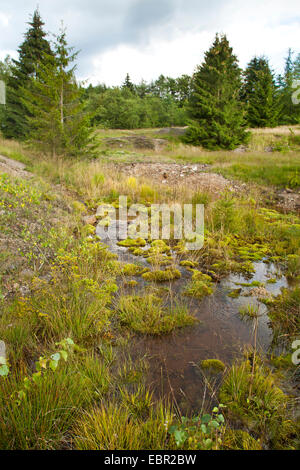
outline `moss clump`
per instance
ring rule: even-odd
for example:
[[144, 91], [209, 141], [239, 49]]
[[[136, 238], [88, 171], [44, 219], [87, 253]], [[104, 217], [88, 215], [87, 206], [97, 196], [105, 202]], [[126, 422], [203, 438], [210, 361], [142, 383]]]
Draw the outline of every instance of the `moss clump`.
[[138, 284], [139, 283], [135, 280], [131, 280], [127, 281], [123, 284], [127, 287], [136, 287]]
[[162, 240], [154, 240], [151, 244], [151, 249], [150, 247], [149, 253], [169, 253], [170, 251], [170, 247]]
[[123, 265], [121, 273], [126, 276], [138, 276], [144, 272], [144, 267], [136, 265], [137, 264], [126, 264], [124, 265]]
[[147, 281], [161, 282], [170, 281], [176, 279], [180, 279], [181, 275], [180, 271], [175, 269], [170, 268], [165, 270], [164, 271], [160, 270], [151, 271], [143, 274], [142, 277]]
[[217, 373], [221, 372], [225, 370], [225, 364], [221, 361], [217, 359], [206, 359], [201, 362], [201, 367], [204, 369], [208, 369], [213, 372]]
[[199, 263], [188, 260], [184, 260], [180, 262], [180, 265], [184, 267], [195, 268], [198, 264]]
[[129, 250], [134, 256], [141, 256], [145, 257], [147, 254], [147, 250], [143, 250], [142, 248], [130, 247]]
[[234, 298], [238, 298], [240, 295], [242, 291], [242, 289], [240, 288], [236, 289], [234, 289], [227, 294], [228, 297]]
[[77, 212], [81, 213], [86, 212], [86, 208], [84, 204], [78, 201], [73, 201], [72, 204], [73, 210], [74, 208], [75, 212]]
[[264, 283], [259, 282], [261, 281], [255, 281], [255, 280], [250, 283], [242, 283], [236, 284], [241, 286], [244, 287], [263, 287], [264, 285]]
[[203, 272], [196, 270], [191, 271], [193, 272], [192, 280], [196, 281], [200, 281], [208, 283], [211, 283], [212, 281], [211, 275], [210, 277], [209, 275], [202, 273]]
[[213, 293], [213, 288], [211, 283], [206, 282], [198, 280], [192, 280], [187, 286], [184, 292], [184, 295], [195, 297], [199, 299], [201, 299], [205, 296], [210, 295]]
[[116, 244], [119, 246], [126, 247], [142, 247], [146, 245], [146, 241], [145, 240], [141, 238], [136, 238], [138, 239], [128, 239], [120, 241]]
[[259, 440], [254, 439], [250, 434], [244, 431], [240, 430], [233, 430], [229, 429], [225, 434], [222, 444], [222, 448], [225, 450], [262, 450], [262, 446]]
[[154, 255], [147, 257], [147, 262], [152, 265], [154, 266], [156, 265], [167, 266], [173, 263], [173, 259], [172, 257], [168, 257], [161, 254], [157, 254], [155, 255]]
[[127, 326], [136, 332], [154, 335], [158, 335], [168, 333], [175, 329], [194, 324], [197, 320], [190, 314], [185, 306], [180, 305], [170, 308], [164, 307], [162, 300], [153, 294], [147, 294], [143, 296], [124, 296], [120, 298], [118, 309], [121, 323]]

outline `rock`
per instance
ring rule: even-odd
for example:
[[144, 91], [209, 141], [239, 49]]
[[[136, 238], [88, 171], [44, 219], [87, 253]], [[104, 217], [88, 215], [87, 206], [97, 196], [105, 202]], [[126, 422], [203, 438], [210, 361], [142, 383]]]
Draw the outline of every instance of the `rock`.
[[243, 146], [240, 146], [233, 150], [234, 153], [245, 153], [247, 151], [247, 147]]

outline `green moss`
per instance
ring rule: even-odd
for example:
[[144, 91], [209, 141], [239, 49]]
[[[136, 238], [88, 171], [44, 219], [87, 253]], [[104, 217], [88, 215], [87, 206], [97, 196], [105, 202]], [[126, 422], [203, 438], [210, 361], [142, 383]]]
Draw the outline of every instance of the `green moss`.
[[227, 294], [228, 297], [234, 298], [238, 298], [240, 295], [242, 291], [242, 289], [240, 288], [236, 289], [234, 289]]
[[260, 441], [255, 439], [248, 433], [244, 431], [240, 430], [236, 430], [228, 429], [225, 434], [223, 439], [222, 448], [225, 450], [262, 450], [262, 446]]
[[146, 259], [148, 263], [154, 266], [156, 265], [167, 266], [173, 263], [173, 259], [172, 257], [168, 257], [161, 254], [155, 254], [157, 255], [153, 255], [146, 258], [148, 259]]
[[136, 287], [138, 284], [139, 283], [135, 280], [128, 280], [130, 281], [126, 281], [125, 284], [126, 287]]
[[136, 238], [138, 239], [128, 239], [120, 241], [116, 244], [119, 246], [126, 247], [142, 247], [146, 245], [146, 241], [145, 240], [141, 238]]
[[263, 287], [264, 285], [265, 284], [258, 281], [253, 281], [250, 283], [237, 283], [237, 285], [239, 285], [243, 287]]
[[272, 357], [271, 360], [271, 364], [275, 367], [279, 369], [288, 369], [295, 366], [293, 365], [291, 354], [287, 354], [285, 355], [281, 355], [277, 357]]
[[134, 256], [144, 256], [142, 257], [146, 256], [147, 252], [147, 250], [143, 250], [142, 248], [130, 247], [129, 250]]
[[170, 251], [170, 247], [162, 240], [155, 240], [151, 243], [151, 247], [149, 251], [151, 253], [169, 253]]
[[84, 204], [78, 201], [73, 201], [72, 204], [73, 209], [77, 212], [81, 213], [86, 212], [86, 208]]
[[212, 281], [211, 275], [210, 277], [209, 275], [202, 273], [203, 272], [196, 270], [191, 271], [193, 272], [192, 280], [197, 281], [202, 281], [207, 283], [211, 283]]
[[213, 289], [212, 285], [205, 282], [196, 280], [192, 280], [187, 286], [184, 292], [184, 295], [195, 297], [199, 299], [201, 299], [205, 296], [210, 295], [213, 293]]
[[199, 263], [188, 260], [184, 260], [180, 262], [180, 265], [184, 267], [195, 268], [198, 264]]
[[121, 297], [119, 302], [118, 311], [121, 323], [133, 330], [140, 333], [155, 335], [165, 334], [170, 332], [175, 329], [194, 324], [196, 320], [193, 316], [189, 314], [187, 308], [181, 305], [177, 305], [171, 308], [164, 306], [162, 300], [153, 294], [147, 294], [142, 296], [125, 296]]
[[147, 281], [161, 282], [170, 281], [175, 279], [179, 279], [181, 276], [181, 272], [175, 269], [170, 268], [163, 271], [161, 270], [157, 270], [148, 272], [142, 275], [143, 278]]
[[121, 273], [126, 276], [137, 276], [141, 274], [144, 270], [144, 267], [136, 265], [137, 264], [126, 264], [122, 266], [122, 268]]
[[208, 369], [212, 371], [213, 372], [217, 373], [221, 372], [225, 370], [225, 364], [221, 361], [217, 359], [207, 359], [202, 361], [201, 362], [201, 367], [204, 369]]

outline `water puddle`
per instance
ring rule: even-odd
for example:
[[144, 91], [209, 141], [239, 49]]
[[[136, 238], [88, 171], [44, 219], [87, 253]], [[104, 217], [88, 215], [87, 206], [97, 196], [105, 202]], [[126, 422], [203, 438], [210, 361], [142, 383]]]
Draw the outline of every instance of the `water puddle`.
[[[253, 321], [242, 319], [238, 310], [243, 306], [251, 304], [259, 305], [259, 312], [257, 344], [259, 349], [265, 352], [270, 348], [272, 341], [272, 332], [267, 314], [267, 307], [255, 297], [249, 295], [252, 288], [238, 285], [258, 281], [265, 284], [265, 288], [272, 294], [278, 295], [282, 287], [287, 287], [287, 282], [275, 265], [262, 262], [254, 263], [255, 272], [250, 280], [241, 275], [231, 275], [216, 284], [213, 295], [205, 297], [201, 300], [181, 295], [181, 293], [192, 274], [180, 266], [182, 277], [174, 281], [160, 284], [170, 289], [170, 297], [184, 301], [200, 322], [195, 325], [175, 332], [169, 335], [160, 337], [142, 336], [136, 336], [131, 345], [131, 353], [134, 359], [147, 355], [150, 366], [148, 376], [148, 382], [154, 391], [155, 396], [169, 396], [177, 402], [182, 412], [197, 411], [202, 408], [204, 403], [209, 406], [215, 401], [215, 392], [220, 381], [222, 374], [215, 376], [205, 374], [199, 365], [203, 359], [219, 359], [229, 366], [235, 359], [242, 356], [246, 348], [253, 345], [253, 336], [254, 325]], [[120, 261], [149, 265], [143, 257], [133, 255], [125, 248], [118, 246], [115, 241], [104, 241], [112, 252], [117, 254]], [[139, 284], [136, 289], [137, 293], [145, 288], [146, 284], [141, 278], [135, 277]], [[229, 297], [228, 292], [241, 287], [241, 294], [236, 298]], [[273, 278], [273, 283], [266, 282]]]

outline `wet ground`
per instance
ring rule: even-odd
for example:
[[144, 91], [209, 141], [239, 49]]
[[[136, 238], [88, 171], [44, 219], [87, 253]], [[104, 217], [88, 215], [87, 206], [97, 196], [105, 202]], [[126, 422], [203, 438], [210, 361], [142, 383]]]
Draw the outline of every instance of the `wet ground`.
[[[240, 275], [231, 275], [217, 283], [213, 294], [200, 300], [182, 295], [182, 291], [191, 277], [191, 273], [183, 267], [179, 267], [182, 275], [180, 279], [170, 282], [160, 283], [160, 286], [170, 288], [169, 301], [177, 299], [184, 302], [194, 314], [199, 321], [196, 325], [179, 330], [173, 333], [162, 337], [147, 336], [136, 336], [131, 345], [131, 353], [134, 359], [146, 355], [150, 364], [148, 376], [148, 382], [151, 386], [156, 396], [168, 396], [177, 402], [182, 412], [199, 411], [203, 406], [208, 407], [214, 403], [217, 388], [223, 374], [213, 375], [205, 373], [200, 366], [201, 361], [205, 359], [219, 359], [229, 366], [236, 358], [240, 358], [243, 354], [254, 342], [254, 321], [242, 319], [239, 313], [240, 307], [251, 304], [259, 305], [259, 312], [257, 346], [260, 351], [267, 352], [272, 344], [272, 332], [267, 314], [267, 307], [254, 296], [250, 295], [251, 287], [243, 287], [239, 297], [235, 298], [227, 296], [231, 291], [240, 287], [239, 283], [250, 283], [255, 280], [263, 283], [270, 294], [276, 295], [280, 293], [280, 289], [287, 286], [287, 282], [275, 265], [262, 262], [254, 263], [255, 273], [250, 279]], [[117, 254], [120, 261], [149, 265], [143, 257], [132, 255], [126, 248], [120, 247], [113, 240], [105, 240], [111, 251]], [[139, 284], [133, 292], [139, 293], [150, 285], [139, 277], [135, 277]], [[277, 280], [273, 283], [266, 283], [270, 278]]]

